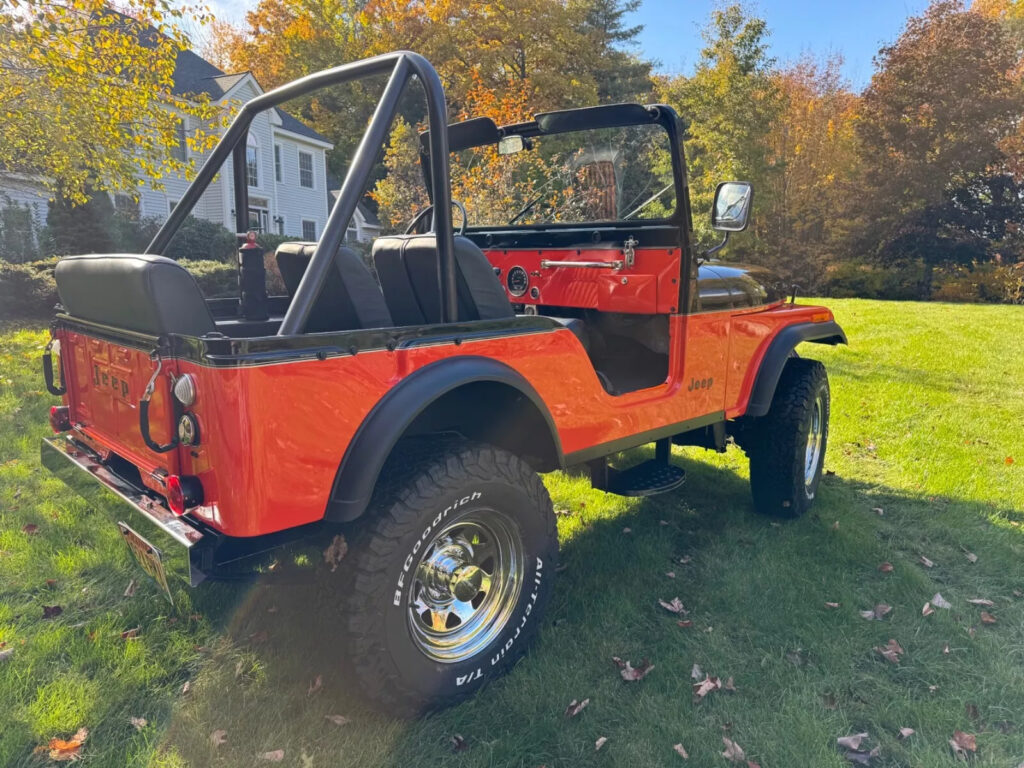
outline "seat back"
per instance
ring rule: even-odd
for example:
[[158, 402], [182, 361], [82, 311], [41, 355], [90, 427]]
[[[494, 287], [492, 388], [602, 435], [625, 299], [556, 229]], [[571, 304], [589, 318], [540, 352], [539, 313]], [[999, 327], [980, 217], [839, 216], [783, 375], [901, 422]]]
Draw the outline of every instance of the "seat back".
[[[374, 242], [372, 255], [386, 302], [396, 323], [401, 326], [439, 323], [441, 318], [441, 290], [436, 235], [430, 234], [380, 237]], [[454, 240], [459, 320], [503, 319], [515, 317], [506, 293], [483, 252], [468, 238], [457, 236]]]
[[55, 269], [55, 280], [61, 303], [67, 313], [74, 317], [122, 329], [158, 336], [170, 334], [198, 337], [216, 330], [215, 323], [200, 289], [193, 276], [176, 262], [162, 255], [80, 255], [61, 258]]
[[[305, 332], [324, 332], [389, 327], [394, 325], [386, 303], [372, 274], [361, 258], [352, 249], [341, 247], [335, 255], [333, 268], [329, 272], [322, 289], [313, 306], [304, 328]], [[289, 296], [294, 296], [316, 248], [316, 243], [300, 242], [288, 242], [280, 245], [276, 252], [276, 260]]]

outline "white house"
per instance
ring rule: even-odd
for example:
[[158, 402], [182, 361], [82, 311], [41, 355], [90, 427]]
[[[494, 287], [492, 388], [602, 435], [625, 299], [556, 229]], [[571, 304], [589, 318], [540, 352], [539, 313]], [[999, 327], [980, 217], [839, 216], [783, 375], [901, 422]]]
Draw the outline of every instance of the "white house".
[[[281, 109], [274, 109], [257, 115], [250, 128], [247, 152], [247, 174], [249, 182], [249, 226], [260, 231], [314, 240], [320, 236], [327, 219], [329, 194], [325, 153], [333, 146], [327, 139]], [[180, 95], [205, 93], [217, 104], [243, 103], [262, 93], [262, 89], [250, 72], [227, 74], [191, 51], [181, 51], [176, 62], [174, 92]], [[114, 207], [131, 215], [163, 220], [179, 201], [189, 184], [184, 178], [171, 176], [161, 179], [162, 189], [158, 191], [148, 179], [140, 189], [137, 203], [130, 195], [114, 195]], [[233, 232], [235, 224], [232, 184], [233, 172], [230, 159], [191, 212], [194, 216], [218, 222]], [[17, 204], [29, 206], [40, 225], [45, 222], [49, 194], [38, 181], [0, 172], [0, 203], [6, 198]], [[195, 159], [198, 168], [203, 158], [187, 148], [184, 136], [196, 127], [190, 119], [182, 124], [178, 146], [169, 149], [180, 159]]]

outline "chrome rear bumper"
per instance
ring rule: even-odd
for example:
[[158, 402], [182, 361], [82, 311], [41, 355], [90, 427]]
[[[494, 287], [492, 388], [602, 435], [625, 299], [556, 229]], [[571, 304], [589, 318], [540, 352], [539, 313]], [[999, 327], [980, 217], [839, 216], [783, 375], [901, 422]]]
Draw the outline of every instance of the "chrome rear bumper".
[[206, 578], [203, 567], [209, 568], [210, 555], [214, 542], [182, 518], [176, 516], [162, 504], [151, 497], [148, 491], [129, 482], [113, 472], [90, 450], [69, 436], [60, 435], [41, 440], [41, 463], [113, 522], [128, 526], [159, 550], [167, 575], [182, 579], [191, 586], [196, 586]]

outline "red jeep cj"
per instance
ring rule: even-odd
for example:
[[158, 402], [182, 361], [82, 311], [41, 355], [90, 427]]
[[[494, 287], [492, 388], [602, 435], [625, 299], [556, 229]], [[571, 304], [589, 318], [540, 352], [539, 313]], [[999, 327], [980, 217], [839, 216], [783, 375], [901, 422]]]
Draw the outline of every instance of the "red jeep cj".
[[[551, 502], [538, 473], [587, 464], [595, 489], [636, 497], [673, 490], [683, 482], [683, 471], [670, 462], [671, 443], [724, 450], [730, 436], [748, 453], [755, 510], [790, 517], [806, 512], [817, 491], [828, 435], [829, 387], [822, 364], [795, 355], [799, 342], [845, 343], [829, 309], [793, 304], [765, 270], [715, 262], [695, 251], [679, 118], [669, 106], [625, 104], [538, 114], [533, 121], [501, 126], [484, 117], [447, 126], [444, 91], [434, 68], [417, 53], [397, 52], [314, 74], [260, 96], [244, 106], [144, 255], [68, 256], [55, 269], [61, 304], [43, 366], [48, 388], [64, 400], [51, 411], [56, 436], [42, 441], [43, 463], [107, 513], [143, 566], [171, 596], [175, 575], [195, 586], [297, 542], [312, 540], [336, 555], [339, 530], [350, 536], [351, 551], [341, 566], [318, 575], [348, 627], [340, 647], [368, 695], [394, 713], [453, 703], [511, 667], [538, 630], [554, 579], [558, 540]], [[246, 138], [255, 114], [327, 86], [391, 73], [318, 243], [282, 244], [275, 255], [289, 295], [267, 297], [262, 253], [250, 238], [239, 249], [240, 298], [205, 300], [189, 272], [160, 254], [221, 167], [230, 159], [238, 231], [247, 229]], [[372, 267], [342, 243], [411, 77], [424, 88], [428, 129], [420, 136], [423, 173], [433, 203], [402, 236], [379, 237], [372, 245]], [[745, 229], [754, 196], [749, 183], [721, 184], [711, 214], [714, 228], [728, 233]], [[469, 210], [451, 198], [451, 163], [464, 174], [478, 173], [482, 154], [509, 168]], [[623, 471], [608, 465], [611, 456], [653, 442], [655, 458]], [[455, 233], [450, 207], [461, 209], [461, 230]]]

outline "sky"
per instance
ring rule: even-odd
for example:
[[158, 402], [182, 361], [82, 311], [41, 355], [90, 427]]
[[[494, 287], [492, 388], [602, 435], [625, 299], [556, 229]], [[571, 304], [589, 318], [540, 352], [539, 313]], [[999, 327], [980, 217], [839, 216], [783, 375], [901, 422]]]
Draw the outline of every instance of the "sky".
[[[844, 59], [844, 73], [853, 88], [860, 90], [870, 79], [873, 69], [872, 60], [881, 45], [894, 41], [899, 35], [908, 16], [920, 14], [927, 6], [929, 0], [754, 0], [746, 5], [768, 22], [772, 54], [782, 63], [796, 60], [805, 52], [821, 57], [840, 52]], [[658, 71], [669, 74], [689, 74], [697, 60], [702, 46], [701, 32], [712, 12], [723, 0], [643, 0], [641, 8], [634, 14], [631, 23], [645, 25], [639, 37], [639, 54], [660, 61]], [[210, 5], [219, 19], [236, 23], [242, 21], [246, 10], [255, 5], [256, 0], [211, 0]]]
[[[853, 88], [859, 90], [867, 84], [873, 71], [873, 57], [882, 45], [893, 41], [899, 36], [907, 18], [921, 13], [929, 4], [928, 0], [756, 0], [747, 7], [766, 20], [769, 28], [771, 54], [783, 63], [793, 61], [806, 53], [822, 58], [834, 53], [840, 53], [844, 60], [843, 72]], [[669, 74], [688, 74], [693, 70], [703, 44], [700, 32], [710, 18], [712, 10], [722, 4], [715, 0], [644, 0], [641, 7], [633, 16], [631, 24], [643, 24], [645, 28], [639, 35], [639, 51], [643, 56], [660, 61], [658, 71]]]

